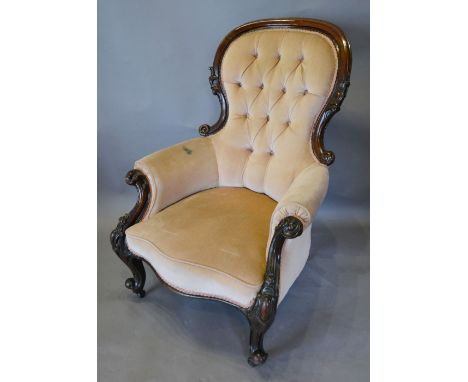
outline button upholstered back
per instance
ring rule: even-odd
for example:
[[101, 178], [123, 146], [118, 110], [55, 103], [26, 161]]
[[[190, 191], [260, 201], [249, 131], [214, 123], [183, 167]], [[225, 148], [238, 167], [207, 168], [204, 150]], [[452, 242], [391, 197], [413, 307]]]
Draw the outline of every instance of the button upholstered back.
[[325, 34], [315, 30], [296, 28], [258, 28], [239, 35], [228, 44], [221, 60], [219, 80], [227, 100], [228, 112], [224, 127], [211, 137], [217, 157], [220, 186], [246, 187], [254, 191], [264, 193], [277, 201], [281, 198], [297, 175], [304, 169], [313, 165], [323, 166], [314, 154], [311, 145], [312, 134], [334, 89], [338, 70], [337, 48], [333, 40]]

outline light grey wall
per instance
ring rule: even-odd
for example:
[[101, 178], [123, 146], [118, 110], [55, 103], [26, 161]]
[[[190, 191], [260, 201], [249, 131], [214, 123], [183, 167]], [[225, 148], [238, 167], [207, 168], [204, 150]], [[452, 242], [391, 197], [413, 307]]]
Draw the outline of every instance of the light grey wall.
[[334, 151], [337, 159], [331, 167], [330, 189], [323, 208], [359, 207], [367, 211], [369, 200], [369, 4], [367, 0], [295, 0], [291, 1], [267, 0], [193, 0], [98, 0], [98, 191], [100, 195], [129, 192], [129, 187], [122, 182], [126, 171], [132, 168], [134, 161], [145, 155], [183, 140], [198, 136], [198, 125], [213, 122], [218, 118], [219, 106], [208, 85], [208, 70], [219, 42], [233, 28], [245, 22], [260, 18], [301, 17], [318, 18], [333, 22], [342, 28], [350, 40], [353, 52], [353, 65], [350, 88], [341, 111], [332, 119], [326, 134], [326, 147]]

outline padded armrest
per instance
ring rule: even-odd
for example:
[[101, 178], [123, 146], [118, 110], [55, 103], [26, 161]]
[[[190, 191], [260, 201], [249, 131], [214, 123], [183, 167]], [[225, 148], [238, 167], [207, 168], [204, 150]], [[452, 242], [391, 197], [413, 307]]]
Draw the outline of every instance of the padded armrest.
[[329, 178], [328, 169], [325, 165], [316, 163], [304, 169], [293, 181], [285, 194], [280, 200], [275, 209], [272, 215], [270, 230], [273, 232], [275, 228], [282, 219], [288, 216], [293, 216], [298, 218], [302, 221], [304, 230], [309, 226], [325, 196], [327, 191]]
[[149, 180], [151, 191], [151, 199], [148, 211], [145, 215], [146, 218], [166, 207], [194, 193], [218, 186], [218, 170], [216, 158], [211, 139], [203, 138], [195, 138], [156, 152], [141, 159], [136, 162], [134, 168], [143, 172]]

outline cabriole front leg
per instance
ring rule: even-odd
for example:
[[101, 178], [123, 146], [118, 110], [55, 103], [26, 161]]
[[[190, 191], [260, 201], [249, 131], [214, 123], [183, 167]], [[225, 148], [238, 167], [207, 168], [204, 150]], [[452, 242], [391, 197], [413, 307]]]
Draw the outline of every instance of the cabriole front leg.
[[278, 302], [279, 292], [281, 253], [285, 240], [294, 238], [302, 234], [303, 229], [303, 225], [301, 221], [295, 217], [289, 216], [280, 221], [275, 230], [269, 249], [265, 278], [261, 288], [257, 295], [253, 305], [246, 311], [250, 326], [250, 354], [247, 362], [252, 366], [257, 366], [263, 364], [266, 360], [268, 356], [263, 347], [263, 336], [273, 323], [276, 313]]
[[144, 286], [146, 278], [145, 270], [142, 261], [131, 252], [127, 246], [125, 233], [126, 229], [140, 221], [143, 217], [149, 204], [150, 196], [150, 190], [148, 181], [145, 175], [140, 170], [132, 170], [127, 173], [125, 180], [127, 184], [135, 186], [138, 192], [138, 198], [137, 202], [131, 211], [119, 218], [119, 222], [116, 228], [111, 232], [110, 239], [113, 250], [118, 256], [127, 266], [131, 270], [133, 277], [129, 278], [125, 281], [125, 286], [141, 297], [145, 296]]
[[[264, 363], [268, 356], [263, 347], [263, 338], [265, 333], [273, 323], [276, 312], [278, 296], [275, 297], [270, 287], [264, 288], [262, 285], [262, 288], [258, 294], [254, 303], [247, 315], [250, 326], [250, 354], [247, 362], [252, 366], [257, 366]], [[267, 284], [266, 280], [263, 285]], [[269, 282], [271, 286], [271, 280]]]
[[132, 271], [133, 277], [126, 279], [125, 284], [126, 288], [131, 290], [140, 297], [143, 298], [147, 292], [143, 289], [145, 284], [146, 279], [146, 275], [143, 263], [141, 260], [130, 254], [124, 261], [131, 271]]

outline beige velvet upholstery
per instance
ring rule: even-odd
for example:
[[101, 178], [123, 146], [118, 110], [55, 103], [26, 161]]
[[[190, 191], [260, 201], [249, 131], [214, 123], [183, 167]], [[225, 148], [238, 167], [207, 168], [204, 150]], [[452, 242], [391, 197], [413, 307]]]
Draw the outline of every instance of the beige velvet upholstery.
[[310, 227], [317, 210], [324, 198], [328, 187], [328, 168], [316, 159], [311, 148], [311, 131], [332, 90], [337, 72], [337, 55], [333, 43], [321, 33], [306, 30], [274, 28], [254, 30], [235, 39], [226, 50], [221, 67], [221, 80], [230, 106], [226, 124], [220, 131], [210, 137], [193, 139], [155, 153], [136, 162], [135, 168], [142, 170], [150, 180], [152, 196], [150, 208], [143, 221], [126, 230], [129, 249], [149, 262], [168, 284], [185, 293], [219, 298], [246, 308], [251, 304], [262, 283], [269, 244], [275, 227], [285, 216], [297, 216], [304, 224], [304, 234], [294, 239], [286, 240], [282, 252], [279, 301], [283, 299], [307, 261], [310, 245]]
[[210, 140], [199, 138], [195, 138], [151, 154], [137, 161], [134, 167], [140, 170], [146, 175], [150, 182], [151, 194], [151, 201], [146, 217], [150, 216], [171, 204], [193, 193], [218, 186], [218, 173], [215, 154]]
[[301, 220], [305, 228], [309, 226], [324, 198], [328, 187], [328, 170], [325, 166], [314, 163], [302, 171], [294, 180], [286, 192], [280, 200], [274, 212], [271, 223], [271, 230], [284, 218], [288, 216], [295, 216]]

